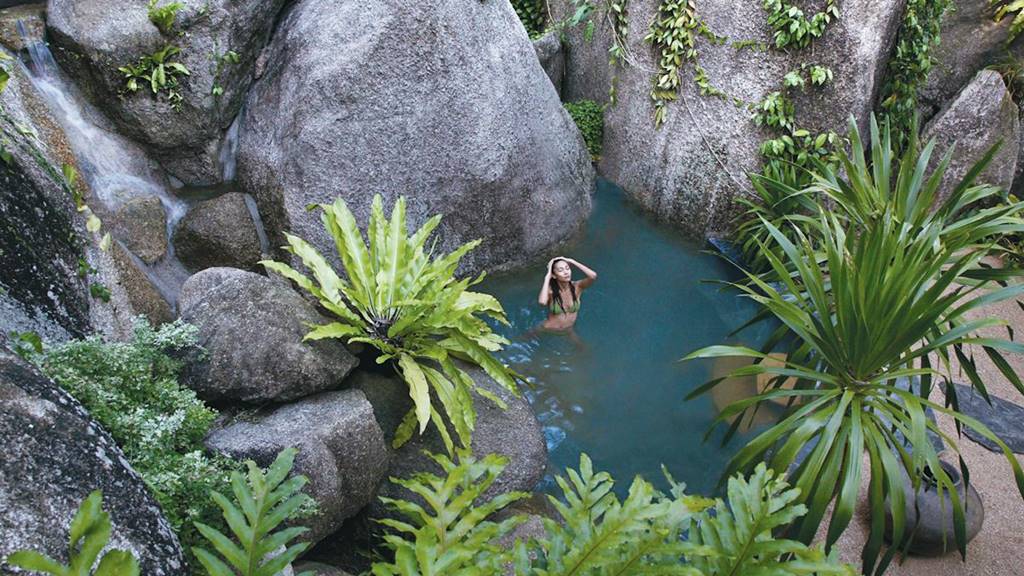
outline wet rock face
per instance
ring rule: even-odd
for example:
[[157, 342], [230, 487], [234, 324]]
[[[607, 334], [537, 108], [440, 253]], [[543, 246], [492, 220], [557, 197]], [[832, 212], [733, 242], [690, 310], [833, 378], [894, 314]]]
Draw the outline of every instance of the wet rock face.
[[[759, 171], [762, 161], [758, 146], [774, 134], [753, 124], [750, 111], [726, 99], [702, 95], [693, 78], [693, 63], [683, 65], [679, 100], [667, 104], [668, 118], [660, 130], [655, 128], [650, 94], [657, 63], [655, 52], [643, 39], [660, 3], [653, 0], [629, 2], [630, 31], [628, 45], [636, 65], [619, 70], [618, 103], [606, 110], [604, 145], [599, 172], [618, 184], [647, 209], [696, 238], [728, 231], [737, 193], [750, 188], [745, 173]], [[814, 131], [831, 130], [844, 134], [850, 114], [865, 124], [877, 94], [902, 13], [904, 0], [852, 0], [841, 3], [841, 15], [810, 48], [786, 51], [738, 49], [728, 43], [714, 46], [702, 37], [696, 41], [700, 64], [705, 70], [710, 84], [741, 100], [753, 103], [782, 88], [784, 75], [806, 62], [828, 66], [834, 71], [834, 82], [822, 88], [809, 88], [805, 94], [794, 94], [798, 124]], [[600, 84], [606, 94], [608, 87], [607, 49], [610, 43], [605, 23], [599, 21], [593, 42], [570, 40], [567, 50], [566, 99], [599, 97], [598, 87], [581, 90], [572, 86]], [[713, 3], [698, 3], [697, 16], [704, 19], [711, 31], [732, 41], [752, 40], [771, 44], [767, 15], [760, 2], [735, 0]], [[804, 10], [819, 9], [820, 2]]]
[[95, 488], [103, 491], [103, 508], [109, 512], [113, 526], [110, 546], [131, 551], [140, 561], [141, 573], [159, 576], [178, 576], [185, 573], [185, 564], [178, 541], [156, 503], [109, 434], [93, 421], [79, 403], [32, 367], [5, 349], [0, 349], [0, 436], [3, 440], [4, 458], [0, 459], [0, 534], [0, 559], [19, 549], [37, 550], [67, 563], [68, 527], [78, 506]]
[[310, 326], [329, 323], [296, 292], [286, 286], [254, 273], [231, 268], [209, 268], [190, 277], [182, 288], [179, 300], [180, 318], [199, 327], [199, 343], [208, 353], [205, 359], [195, 361], [187, 368], [187, 382], [202, 398], [215, 403], [257, 403], [290, 401], [318, 392], [337, 387], [358, 362], [338, 340], [302, 341]]
[[179, 224], [174, 233], [174, 243], [177, 256], [188, 269], [195, 271], [218, 266], [248, 269], [256, 268], [261, 255], [260, 242], [243, 194], [235, 192], [226, 194], [210, 200], [203, 201], [193, 206]]
[[12, 3], [0, 0], [0, 45], [12, 51], [17, 52], [27, 47], [18, 28], [18, 22], [21, 21], [27, 37], [31, 40], [40, 40], [44, 37], [45, 25], [45, 3], [17, 2]]
[[114, 218], [114, 227], [127, 248], [147, 264], [151, 264], [163, 257], [167, 249], [167, 225], [166, 214], [159, 197], [152, 195], [133, 197], [123, 204], [117, 211]]
[[[122, 132], [146, 145], [154, 158], [181, 180], [189, 184], [209, 184], [219, 180], [218, 150], [221, 138], [239, 109], [252, 79], [253, 65], [271, 33], [275, 19], [286, 0], [180, 0], [186, 6], [178, 12], [172, 33], [164, 34], [148, 19], [146, 1], [112, 2], [105, 0], [50, 0], [48, 6], [48, 26], [54, 54], [61, 66], [89, 96], [92, 101], [112, 118]], [[179, 47], [182, 53], [176, 58], [192, 73], [182, 83], [181, 109], [175, 112], [166, 98], [156, 100], [145, 88], [121, 99], [126, 83], [119, 67], [138, 63], [140, 57], [154, 53], [169, 44]], [[220, 58], [230, 51], [239, 55], [237, 63]], [[214, 87], [219, 87], [222, 93], [214, 96]]]
[[[60, 173], [60, 164], [44, 139], [45, 134], [36, 120], [38, 103], [28, 81], [17, 67], [8, 65], [12, 78], [0, 96], [0, 123], [4, 151], [11, 155], [9, 161], [0, 160], [0, 311], [0, 330], [33, 330], [53, 336], [82, 335], [88, 330], [89, 303], [85, 284], [77, 275], [84, 233], [76, 226], [74, 201], [54, 175]], [[25, 127], [40, 135], [38, 139], [22, 133]]]
[[1017, 145], [1020, 140], [1018, 110], [998, 73], [991, 70], [983, 70], [977, 74], [943, 110], [938, 113], [922, 132], [924, 141], [934, 138], [937, 144], [933, 155], [932, 166], [936, 165], [950, 146], [956, 144], [956, 152], [943, 178], [939, 196], [948, 196], [958, 182], [992, 145], [1002, 140], [1002, 146], [987, 168], [979, 176], [976, 181], [1000, 186], [1007, 190], [1012, 183], [1018, 160], [1019, 149]]
[[540, 256], [575, 232], [589, 212], [593, 175], [585, 145], [542, 69], [525, 31], [508, 3], [416, 0], [410, 2], [309, 0], [294, 4], [275, 34], [262, 78], [253, 87], [246, 106], [238, 159], [239, 183], [257, 199], [273, 245], [278, 245], [285, 230], [309, 240], [329, 256], [335, 248], [317, 216], [306, 211], [306, 205], [344, 198], [364, 226], [372, 197], [380, 192], [389, 208], [399, 194], [408, 197], [410, 225], [417, 226], [436, 213], [446, 215], [437, 233], [440, 250], [450, 250], [471, 239], [482, 238], [485, 242], [464, 260], [464, 270], [507, 268]]
[[300, 524], [311, 529], [304, 539], [315, 542], [339, 529], [345, 519], [351, 517], [374, 498], [376, 488], [388, 469], [388, 455], [381, 430], [374, 417], [372, 408], [360, 390], [345, 390], [320, 393], [283, 406], [263, 410], [255, 415], [243, 417], [210, 434], [207, 440], [208, 447], [237, 459], [252, 459], [262, 466], [268, 466], [281, 450], [290, 447], [298, 448], [294, 473], [307, 476], [310, 482], [304, 491], [316, 500], [321, 513], [314, 518], [301, 520]]
[[[543, 435], [531, 408], [525, 399], [515, 397], [491, 379], [480, 369], [461, 365], [477, 383], [502, 399], [509, 406], [504, 410], [473, 392], [477, 420], [471, 446], [474, 455], [482, 457], [493, 452], [504, 455], [510, 459], [508, 466], [482, 497], [487, 498], [514, 491], [531, 491], [543, 477], [547, 462], [547, 450]], [[348, 382], [364, 392], [384, 433], [388, 446], [392, 443], [395, 431], [404, 416], [412, 406], [407, 385], [397, 378], [358, 370]], [[388, 477], [407, 478], [420, 471], [440, 472], [438, 466], [422, 453], [426, 450], [435, 453], [445, 453], [445, 446], [432, 424], [422, 435], [417, 435], [395, 452], [388, 473]], [[394, 498], [412, 498], [410, 492], [390, 482], [385, 482], [380, 485], [379, 495]], [[375, 500], [367, 510], [368, 519], [391, 517], [395, 514]]]

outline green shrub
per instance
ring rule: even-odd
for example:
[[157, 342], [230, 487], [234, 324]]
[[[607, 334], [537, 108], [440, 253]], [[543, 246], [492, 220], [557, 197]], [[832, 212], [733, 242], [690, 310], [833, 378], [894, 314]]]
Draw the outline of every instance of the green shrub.
[[43, 554], [34, 551], [22, 550], [12, 553], [5, 561], [10, 565], [25, 570], [45, 573], [54, 576], [88, 576], [92, 573], [96, 576], [139, 576], [139, 564], [130, 552], [121, 550], [108, 550], [100, 560], [95, 572], [91, 571], [101, 551], [107, 546], [112, 530], [109, 513], [102, 511], [102, 492], [96, 489], [80, 505], [71, 523], [69, 533], [69, 564], [65, 565]]
[[604, 110], [602, 106], [592, 100], [582, 100], [575, 102], [565, 102], [564, 106], [576, 124], [582, 134], [588, 150], [593, 160], [597, 162], [602, 151], [603, 144]]
[[144, 86], [148, 86], [154, 96], [158, 96], [162, 93], [166, 93], [166, 97], [172, 108], [176, 110], [180, 109], [183, 98], [181, 91], [181, 83], [184, 77], [189, 76], [190, 72], [186, 66], [180, 62], [173, 59], [180, 54], [180, 48], [169, 44], [152, 54], [141, 57], [137, 64], [129, 64], [118, 68], [125, 80], [125, 91], [129, 93], [135, 93]]
[[217, 414], [196, 397], [194, 392], [180, 385], [178, 377], [183, 364], [177, 357], [195, 345], [196, 328], [178, 321], [154, 330], [142, 319], [136, 322], [133, 340], [122, 343], [107, 343], [95, 337], [61, 344], [47, 350], [38, 359], [43, 371], [84, 405], [91, 414], [113, 437], [155, 497], [188, 553], [190, 546], [201, 542], [194, 521], [219, 524], [219, 509], [208, 499], [210, 490], [226, 491], [230, 472], [239, 469], [239, 464], [227, 458], [206, 454], [203, 439]]
[[[287, 233], [288, 251], [296, 255], [313, 275], [316, 282], [285, 264], [272, 261], [261, 262], [268, 270], [279, 273], [313, 295], [337, 320], [314, 328], [304, 340], [335, 338], [372, 345], [380, 352], [378, 363], [390, 362], [408, 385], [414, 404], [395, 433], [394, 445], [401, 446], [418, 429], [421, 434], [432, 421], [450, 453], [455, 449], [447, 425], [452, 425], [462, 446], [468, 446], [476, 415], [470, 392], [474, 390], [504, 409], [501, 399], [480, 386], [454, 361], [458, 359], [477, 364], [493, 379], [514, 394], [518, 394], [516, 381], [521, 378], [492, 355], [509, 341], [493, 332], [481, 316], [485, 315], [507, 324], [503, 308], [493, 296], [467, 290], [484, 278], [455, 280], [454, 274], [461, 258], [480, 243], [479, 239], [465, 244], [449, 254], [435, 257], [427, 240], [440, 221], [440, 215], [429, 219], [413, 236], [407, 232], [405, 198], [397, 199], [390, 220], [385, 218], [381, 195], [373, 197], [367, 233], [367, 245], [351, 211], [343, 200], [321, 205], [323, 224], [332, 237], [345, 273], [341, 276], [310, 243]], [[432, 393], [438, 404], [431, 403]]]

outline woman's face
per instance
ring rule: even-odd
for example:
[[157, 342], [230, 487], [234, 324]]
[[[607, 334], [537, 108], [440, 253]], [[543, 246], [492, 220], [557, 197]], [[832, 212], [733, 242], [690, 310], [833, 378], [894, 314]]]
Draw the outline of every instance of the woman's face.
[[557, 280], [567, 282], [571, 280], [571, 269], [569, 265], [566, 261], [560, 260], [554, 263], [553, 268], [553, 274]]

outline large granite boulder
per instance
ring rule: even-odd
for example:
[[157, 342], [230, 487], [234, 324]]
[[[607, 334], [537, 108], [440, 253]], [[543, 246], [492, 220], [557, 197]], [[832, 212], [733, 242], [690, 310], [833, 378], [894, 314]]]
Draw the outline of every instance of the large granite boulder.
[[[471, 444], [472, 452], [480, 458], [493, 452], [509, 457], [509, 465], [482, 497], [489, 498], [514, 491], [531, 491], [543, 477], [547, 462], [547, 449], [540, 427], [531, 408], [525, 399], [515, 397], [489, 377], [482, 369], [461, 365], [478, 384], [502, 399], [508, 405], [505, 410], [473, 392], [477, 418]], [[404, 416], [412, 406], [407, 385], [396, 377], [359, 370], [346, 382], [364, 392], [384, 433], [388, 446], [392, 443], [395, 431]], [[445, 453], [445, 446], [432, 424], [422, 435], [416, 435], [394, 453], [388, 473], [389, 477], [406, 478], [420, 471], [440, 472], [439, 467], [422, 452]], [[380, 485], [379, 495], [394, 498], [411, 498], [411, 493], [390, 481]], [[392, 517], [393, 513], [376, 500], [368, 509], [368, 518]]]
[[[572, 27], [566, 26], [561, 34], [564, 65], [560, 94], [565, 102], [573, 102], [581, 100], [590, 100], [603, 104], [609, 102], [609, 90], [613, 71], [609, 66], [609, 48], [612, 44], [613, 34], [598, 11], [598, 21], [588, 37], [585, 25]], [[579, 6], [572, 0], [550, 0], [548, 4], [552, 19], [556, 21], [565, 21], [573, 16]], [[636, 25], [641, 21], [635, 20], [633, 34], [640, 32]]]
[[[221, 174], [218, 153], [224, 135], [240, 107], [253, 78], [254, 65], [271, 34], [275, 20], [286, 0], [180, 0], [184, 7], [177, 13], [175, 27], [165, 35], [148, 19], [147, 0], [112, 2], [108, 0], [49, 0], [47, 24], [55, 57], [64, 69], [87, 94], [91, 100], [111, 117], [122, 132], [146, 145], [154, 158], [181, 180], [190, 184], [206, 184], [218, 182]], [[175, 110], [166, 98], [156, 99], [146, 90], [124, 95], [125, 80], [118, 67], [137, 64], [141, 57], [152, 54], [170, 43], [182, 51], [177, 58], [191, 73], [182, 83], [180, 110]], [[237, 63], [222, 59], [230, 50], [238, 55]]]
[[924, 86], [919, 90], [918, 97], [924, 118], [928, 119], [956, 97], [957, 93], [982, 69], [1010, 58], [1024, 58], [1024, 37], [1017, 38], [1007, 46], [1008, 33], [1013, 19], [1012, 13], [997, 24], [993, 19], [994, 10], [990, 0], [956, 0], [943, 16], [940, 33], [941, 43], [932, 51], [935, 62]]
[[246, 402], [250, 403], [281, 402], [293, 400], [336, 387], [359, 362], [339, 340], [301, 341], [312, 325], [326, 324], [328, 320], [320, 315], [303, 297], [283, 284], [254, 273], [231, 268], [209, 268], [190, 277], [183, 285], [179, 301], [181, 318], [199, 328], [198, 342], [208, 353], [201, 359], [193, 359], [187, 369], [187, 382], [203, 399], [216, 403]]
[[999, 74], [991, 70], [983, 70], [976, 75], [944, 109], [939, 112], [925, 128], [922, 135], [925, 140], [934, 138], [936, 142], [932, 165], [936, 164], [949, 147], [955, 144], [956, 152], [943, 178], [940, 190], [940, 196], [948, 195], [956, 184], [992, 145], [1002, 140], [1002, 146], [988, 167], [980, 175], [976, 181], [997, 185], [1008, 190], [1014, 178], [1019, 152], [1019, 130], [1018, 109]]
[[68, 527], [80, 503], [95, 489], [103, 490], [103, 508], [110, 513], [113, 528], [110, 542], [112, 547], [131, 551], [139, 560], [142, 574], [158, 576], [178, 576], [185, 573], [185, 564], [178, 540], [139, 476], [128, 464], [123, 453], [106, 431], [97, 424], [77, 401], [27, 363], [5, 349], [0, 349], [0, 435], [4, 448], [4, 457], [0, 461], [0, 559], [19, 549], [37, 550], [67, 563]]
[[229, 267], [247, 269], [254, 269], [261, 257], [261, 245], [255, 224], [247, 206], [244, 193], [231, 192], [209, 200], [202, 201], [193, 206], [180, 222], [174, 233], [174, 245], [176, 254], [186, 267], [194, 271], [215, 267]]
[[509, 2], [445, 0], [335, 2], [328, 0], [308, 0], [294, 4], [274, 34], [264, 76], [254, 84], [245, 107], [238, 160], [238, 180], [257, 200], [273, 245], [280, 245], [282, 232], [289, 231], [310, 241], [329, 256], [335, 247], [316, 215], [306, 211], [307, 205], [344, 198], [364, 225], [374, 193], [383, 195], [388, 208], [400, 194], [409, 198], [409, 224], [417, 226], [436, 213], [445, 215], [438, 232], [438, 250], [449, 250], [471, 239], [482, 238], [484, 243], [463, 260], [464, 271], [507, 268], [536, 258], [573, 235], [590, 211], [593, 172], [582, 137], [561, 104]]
[[263, 466], [269, 465], [281, 450], [291, 447], [298, 448], [294, 472], [308, 477], [310, 481], [305, 491], [318, 502], [319, 514], [301, 522], [311, 530], [304, 538], [315, 542], [339, 529], [343, 521], [356, 513], [373, 499], [376, 487], [388, 470], [388, 454], [381, 429], [374, 418], [373, 409], [360, 390], [344, 390], [320, 393], [290, 404], [264, 410], [230, 423], [210, 434], [206, 442], [209, 447], [237, 459], [251, 459]]
[[[693, 62], [682, 64], [679, 100], [667, 104], [667, 120], [656, 130], [650, 93], [658, 58], [644, 38], [661, 2], [653, 0], [629, 2], [630, 30], [627, 43], [633, 64], [618, 71], [617, 104], [606, 111], [603, 154], [598, 169], [647, 209], [696, 238], [726, 231], [736, 210], [735, 196], [750, 188], [745, 173], [758, 171], [763, 161], [758, 146], [774, 134], [753, 124], [750, 110], [726, 98], [703, 95], [695, 80]], [[795, 94], [797, 124], [815, 132], [830, 130], [843, 134], [850, 114], [866, 127], [901, 19], [904, 0], [851, 0], [839, 3], [842, 14], [810, 48], [784, 51], [737, 48], [731, 43], [740, 41], [773, 42], [762, 2], [731, 0], [697, 4], [697, 16], [705, 21], [712, 32], [729, 39], [718, 45], [699, 35], [695, 45], [709, 84], [746, 103], [756, 103], [783, 86], [783, 76], [806, 62], [827, 66], [834, 71], [834, 83]], [[568, 40], [565, 98], [599, 97], [598, 87], [579, 91], [573, 87], [581, 77], [608, 90], [607, 50], [611, 41], [604, 18], [600, 20], [592, 42]], [[813, 3], [804, 10], [816, 10], [821, 3]]]
[[76, 274], [87, 236], [76, 215], [76, 207], [71, 196], [54, 176], [69, 156], [63, 135], [20, 67], [10, 62], [4, 62], [12, 77], [0, 95], [0, 125], [3, 142], [0, 146], [10, 160], [0, 160], [0, 331], [35, 331], [51, 340], [83, 335], [89, 328], [89, 301], [86, 283]]

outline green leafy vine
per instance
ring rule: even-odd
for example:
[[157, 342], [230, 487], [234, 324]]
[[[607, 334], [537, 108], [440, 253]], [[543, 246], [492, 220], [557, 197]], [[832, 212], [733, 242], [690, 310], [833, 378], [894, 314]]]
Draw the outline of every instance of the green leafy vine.
[[801, 9], [786, 0], [764, 0], [763, 6], [769, 14], [767, 22], [773, 31], [773, 37], [776, 49], [783, 49], [792, 46], [798, 48], [805, 48], [815, 39], [820, 38], [831, 21], [839, 17], [839, 12], [836, 0], [827, 0], [824, 9], [808, 18]]

